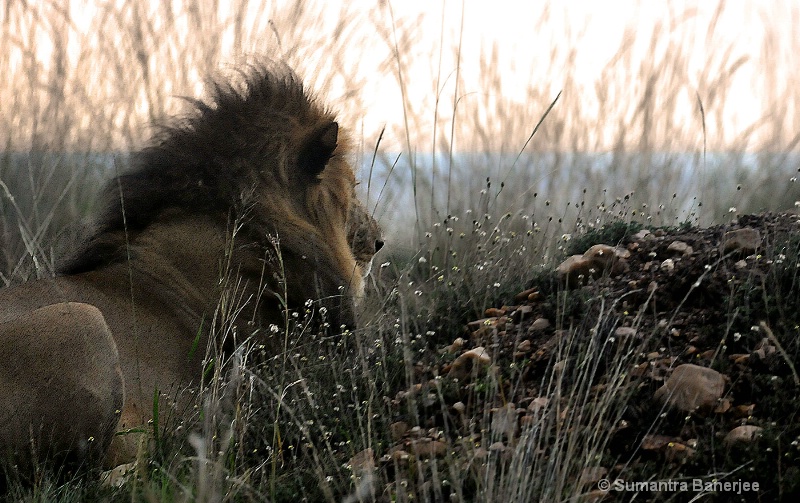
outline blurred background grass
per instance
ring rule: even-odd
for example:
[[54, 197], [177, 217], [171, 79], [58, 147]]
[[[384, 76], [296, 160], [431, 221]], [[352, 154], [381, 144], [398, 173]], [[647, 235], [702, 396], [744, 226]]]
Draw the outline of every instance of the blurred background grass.
[[[472, 208], [489, 178], [493, 181], [487, 203], [494, 213], [558, 218], [581, 226], [598, 224], [614, 200], [625, 200], [630, 216], [660, 224], [720, 222], [735, 213], [791, 208], [800, 195], [794, 182], [799, 165], [798, 42], [791, 29], [800, 21], [800, 8], [792, 2], [740, 3], [669, 2], [658, 6], [631, 0], [597, 6], [591, 2], [549, 3], [502, 2], [489, 6], [451, 1], [428, 5], [366, 1], [339, 3], [252, 0], [192, 2], [10, 1], [0, 6], [0, 153], [0, 178], [5, 184], [1, 207], [9, 257], [38, 255], [37, 266], [48, 262], [35, 237], [56, 235], [64, 223], [87, 213], [94, 188], [124, 162], [124, 153], [143, 144], [160, 118], [182, 112], [182, 96], [201, 97], [207, 77], [228, 73], [245, 61], [265, 58], [289, 64], [337, 111], [359, 140], [362, 188], [393, 241], [419, 246], [428, 226]], [[534, 128], [559, 92], [560, 97], [534, 136]]]

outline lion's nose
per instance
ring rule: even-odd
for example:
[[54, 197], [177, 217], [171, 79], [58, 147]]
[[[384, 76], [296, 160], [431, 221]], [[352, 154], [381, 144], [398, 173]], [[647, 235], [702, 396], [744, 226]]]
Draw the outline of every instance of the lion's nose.
[[376, 240], [374, 245], [375, 247], [375, 253], [376, 253], [382, 249], [384, 245], [384, 241], [382, 240]]

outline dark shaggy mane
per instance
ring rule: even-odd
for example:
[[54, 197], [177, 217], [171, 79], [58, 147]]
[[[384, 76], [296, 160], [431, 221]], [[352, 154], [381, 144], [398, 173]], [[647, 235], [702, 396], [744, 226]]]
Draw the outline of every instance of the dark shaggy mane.
[[246, 197], [258, 183], [275, 184], [276, 188], [287, 188], [286, 164], [297, 160], [281, 158], [301, 149], [298, 130], [317, 128], [326, 120], [333, 120], [306, 94], [300, 80], [288, 70], [275, 72], [262, 67], [253, 66], [237, 74], [240, 81], [236, 83], [217, 81], [211, 83], [211, 97], [206, 101], [188, 99], [194, 110], [184, 118], [161, 128], [149, 145], [132, 156], [132, 169], [107, 182], [98, 200], [99, 211], [88, 239], [56, 268], [59, 274], [77, 274], [125, 259], [125, 235], [131, 238], [158, 218], [165, 210], [176, 208], [185, 214], [204, 215], [224, 224], [230, 218], [240, 216]]

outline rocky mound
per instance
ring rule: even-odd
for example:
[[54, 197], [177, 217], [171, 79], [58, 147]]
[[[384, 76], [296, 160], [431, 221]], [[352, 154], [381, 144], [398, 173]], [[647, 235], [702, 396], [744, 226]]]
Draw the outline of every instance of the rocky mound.
[[[394, 412], [391, 448], [352, 459], [357, 476], [366, 458], [382, 469], [391, 498], [401, 499], [404, 492], [448, 499], [447, 479], [461, 478], [459, 497], [470, 500], [470, 492], [543, 496], [627, 501], [637, 494], [649, 500], [688, 500], [701, 494], [720, 501], [745, 500], [774, 501], [800, 490], [800, 411], [798, 367], [800, 359], [800, 217], [791, 213], [743, 216], [730, 224], [707, 228], [648, 229], [618, 224], [575, 241], [574, 252], [556, 270], [532, 281], [530, 288], [466, 326], [465, 334], [439, 350], [438, 361], [417, 364], [414, 378], [419, 384], [388, 399]], [[470, 472], [487, 484], [465, 482]]]

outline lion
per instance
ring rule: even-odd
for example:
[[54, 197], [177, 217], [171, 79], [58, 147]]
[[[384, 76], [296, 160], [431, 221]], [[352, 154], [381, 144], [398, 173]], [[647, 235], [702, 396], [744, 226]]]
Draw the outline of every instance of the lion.
[[[325, 324], [336, 330], [354, 328], [354, 305], [363, 290], [364, 269], [383, 244], [378, 225], [355, 198], [355, 173], [347, 158], [351, 144], [332, 113], [307, 93], [294, 73], [254, 66], [238, 74], [240, 82], [215, 81], [209, 101], [192, 101], [193, 113], [163, 128], [133, 159], [131, 169], [113, 178], [101, 192], [98, 213], [83, 243], [60, 261], [55, 276], [0, 290], [0, 351], [4, 364], [0, 372], [0, 452], [17, 461], [32, 456], [77, 461], [84, 465], [111, 467], [133, 460], [137, 447], [124, 435], [114, 435], [149, 424], [152, 418], [154, 397], [168, 393], [184, 408], [201, 378], [207, 348], [230, 346], [265, 324], [280, 324], [289, 310], [301, 310], [311, 298]], [[225, 334], [225, 340], [211, 340], [213, 335]], [[357, 258], [352, 248], [363, 247]]]
[[[379, 224], [372, 215], [357, 198], [354, 198], [349, 211], [347, 226], [348, 242], [362, 273], [362, 278], [365, 279], [370, 275], [374, 258], [384, 245], [383, 232]], [[357, 301], [363, 297], [363, 287], [362, 291], [357, 293], [356, 297]]]

